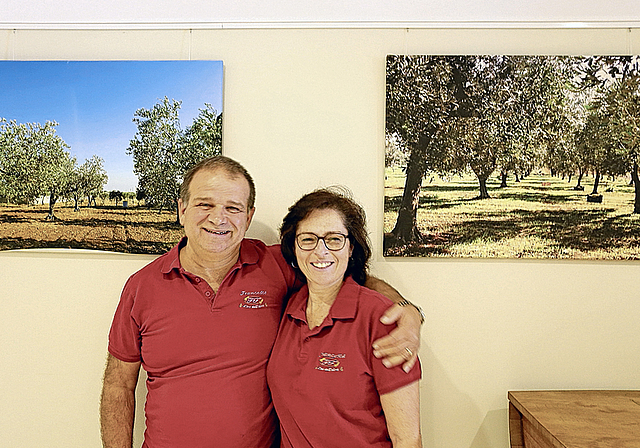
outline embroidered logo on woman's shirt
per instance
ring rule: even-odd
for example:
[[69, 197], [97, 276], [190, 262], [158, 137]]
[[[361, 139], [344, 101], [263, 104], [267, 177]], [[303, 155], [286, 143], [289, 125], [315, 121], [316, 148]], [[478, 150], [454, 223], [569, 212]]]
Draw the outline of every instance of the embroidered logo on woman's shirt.
[[335, 354], [333, 353], [321, 352], [318, 358], [318, 363], [315, 369], [323, 371], [332, 372], [344, 371], [343, 361], [346, 357], [346, 354]]

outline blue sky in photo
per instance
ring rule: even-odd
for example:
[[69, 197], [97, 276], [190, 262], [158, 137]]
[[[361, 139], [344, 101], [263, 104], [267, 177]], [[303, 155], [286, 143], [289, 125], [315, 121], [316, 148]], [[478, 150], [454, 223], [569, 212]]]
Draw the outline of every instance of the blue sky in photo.
[[138, 128], [132, 121], [135, 111], [140, 108], [149, 109], [165, 97], [183, 102], [179, 113], [181, 128], [186, 129], [207, 102], [218, 112], [222, 112], [223, 62], [217, 61], [0, 61], [0, 117], [20, 123], [54, 121], [58, 123], [57, 134], [70, 146], [69, 151], [79, 165], [95, 154], [104, 159], [109, 180], [105, 190], [136, 191], [137, 179], [133, 173], [133, 159], [125, 151]]

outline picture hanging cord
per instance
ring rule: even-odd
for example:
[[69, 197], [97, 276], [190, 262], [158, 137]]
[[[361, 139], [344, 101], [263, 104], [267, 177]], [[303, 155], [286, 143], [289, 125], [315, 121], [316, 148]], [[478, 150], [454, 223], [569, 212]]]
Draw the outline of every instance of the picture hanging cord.
[[17, 38], [17, 30], [15, 29], [12, 30], [11, 48], [12, 56], [12, 60], [15, 61], [16, 42]]

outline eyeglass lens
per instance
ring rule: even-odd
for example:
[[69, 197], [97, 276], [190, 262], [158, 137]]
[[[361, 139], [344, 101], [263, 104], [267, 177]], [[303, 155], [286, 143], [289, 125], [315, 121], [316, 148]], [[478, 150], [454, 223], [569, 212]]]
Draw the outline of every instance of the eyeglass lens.
[[339, 233], [329, 233], [322, 237], [312, 233], [301, 233], [296, 238], [298, 246], [303, 250], [312, 250], [316, 248], [319, 241], [322, 239], [327, 249], [335, 251], [340, 250], [345, 246], [347, 236]]

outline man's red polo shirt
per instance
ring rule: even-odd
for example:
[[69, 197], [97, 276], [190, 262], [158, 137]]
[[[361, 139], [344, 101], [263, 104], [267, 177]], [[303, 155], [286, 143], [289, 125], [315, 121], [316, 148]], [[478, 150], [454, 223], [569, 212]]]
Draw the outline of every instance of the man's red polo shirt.
[[257, 240], [246, 239], [242, 242], [239, 260], [226, 276], [216, 294], [204, 280], [182, 270], [179, 260], [179, 248], [185, 244], [186, 240], [130, 277], [123, 290], [109, 336], [109, 353], [125, 362], [141, 362], [148, 375], [147, 383], [145, 447], [156, 448], [241, 447], [269, 447], [275, 438], [276, 422], [266, 381], [266, 366], [282, 313], [283, 300], [296, 277], [281, 255], [279, 246], [268, 246]]
[[388, 298], [357, 284], [350, 276], [345, 282], [323, 323], [314, 329], [309, 329], [306, 318], [308, 289], [306, 285], [289, 300], [269, 362], [267, 372], [268, 382], [281, 426], [283, 447], [391, 447], [379, 396], [418, 380], [422, 374], [418, 364], [407, 374], [399, 366], [388, 370], [372, 353], [373, 341], [388, 334], [395, 327], [382, 325], [378, 320], [392, 303]]

